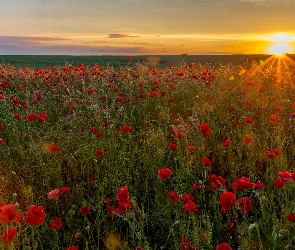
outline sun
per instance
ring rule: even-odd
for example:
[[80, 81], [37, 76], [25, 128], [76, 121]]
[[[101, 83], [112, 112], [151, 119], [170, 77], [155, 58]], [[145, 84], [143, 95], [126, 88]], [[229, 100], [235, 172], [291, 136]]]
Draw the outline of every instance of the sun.
[[268, 53], [274, 55], [278, 56], [282, 56], [287, 53], [291, 53], [292, 50], [290, 46], [286, 43], [276, 43], [274, 44], [268, 48]]
[[271, 42], [270, 46], [267, 49], [267, 53], [270, 54], [277, 56], [282, 56], [288, 53], [292, 53], [292, 50], [291, 43], [295, 41], [295, 37], [289, 34], [283, 33], [276, 33], [278, 34], [274, 34], [267, 37], [266, 38], [267, 41]]

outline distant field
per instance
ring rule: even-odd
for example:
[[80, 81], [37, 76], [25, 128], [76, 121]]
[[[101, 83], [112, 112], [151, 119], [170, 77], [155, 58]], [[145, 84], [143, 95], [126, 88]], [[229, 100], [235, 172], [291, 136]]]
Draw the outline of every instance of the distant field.
[[[97, 64], [101, 66], [113, 66], [114, 68], [118, 68], [127, 65], [128, 61], [126, 60], [127, 56], [53, 56], [46, 56], [42, 55], [38, 56], [32, 55], [33, 56], [19, 55], [0, 55], [0, 63], [4, 63], [15, 67], [26, 68], [26, 67], [34, 69], [38, 68], [41, 69], [53, 66], [63, 66], [68, 63], [75, 66], [82, 64], [89, 66], [93, 66]], [[151, 67], [162, 68], [178, 65], [184, 62], [189, 63], [193, 62], [198, 63], [228, 64], [236, 65], [248, 63], [254, 61], [266, 60], [271, 56], [267, 55], [181, 55], [178, 56], [132, 56], [132, 63], [141, 62], [148, 62]], [[290, 55], [291, 58], [295, 59], [295, 55]]]

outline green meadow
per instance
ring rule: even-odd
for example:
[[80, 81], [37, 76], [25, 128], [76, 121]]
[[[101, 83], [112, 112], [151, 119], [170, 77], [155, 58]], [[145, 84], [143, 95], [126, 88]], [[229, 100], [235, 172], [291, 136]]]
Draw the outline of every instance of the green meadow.
[[124, 66], [75, 65], [53, 66], [36, 69], [28, 67], [14, 67], [4, 63], [0, 65], [0, 230], [2, 249], [62, 249], [66, 250], [107, 249], [155, 250], [159, 249], [204, 250], [218, 249], [265, 250], [295, 249], [295, 131], [295, 66], [281, 59], [268, 63], [253, 62], [246, 64], [181, 63], [176, 66], [154, 67], [147, 63], [125, 58]]

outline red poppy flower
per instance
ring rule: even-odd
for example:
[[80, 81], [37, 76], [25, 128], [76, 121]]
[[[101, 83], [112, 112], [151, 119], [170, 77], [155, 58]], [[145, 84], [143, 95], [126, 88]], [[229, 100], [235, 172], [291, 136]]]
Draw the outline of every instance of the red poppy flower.
[[53, 144], [49, 144], [47, 147], [48, 149], [48, 153], [51, 154], [58, 153], [60, 150], [57, 145]]
[[0, 140], [0, 145], [4, 145], [5, 143], [1, 137]]
[[282, 154], [282, 153], [279, 149], [275, 149], [274, 152], [277, 156]]
[[276, 158], [277, 155], [274, 153], [270, 151], [267, 151], [266, 154], [267, 157], [271, 160], [275, 158]]
[[197, 246], [193, 247], [192, 248], [191, 244], [188, 239], [184, 238], [181, 243], [180, 245], [180, 249], [183, 250], [198, 250], [198, 247]]
[[62, 223], [60, 219], [58, 218], [56, 218], [50, 223], [49, 228], [50, 229], [55, 229], [60, 230], [62, 227]]
[[250, 144], [254, 143], [254, 141], [251, 137], [247, 136], [246, 135], [243, 139], [243, 142], [246, 143]]
[[248, 189], [251, 188], [255, 187], [255, 183], [252, 183], [248, 178], [244, 177], [241, 178], [236, 180], [236, 183], [232, 183], [232, 189], [235, 191], [243, 191]]
[[248, 212], [253, 210], [251, 199], [248, 197], [242, 197], [244, 198], [239, 198], [241, 199], [237, 200], [238, 207], [239, 206], [243, 213], [247, 214]]
[[17, 235], [17, 231], [16, 228], [8, 228], [5, 230], [4, 231], [1, 237], [2, 241], [6, 244], [11, 244], [11, 243], [16, 236]]
[[247, 124], [252, 124], [253, 122], [254, 121], [250, 118], [248, 118], [244, 120], [244, 123]]
[[102, 132], [100, 131], [99, 131], [95, 132], [95, 133], [97, 137], [101, 137], [102, 136]]
[[22, 120], [22, 118], [20, 114], [14, 114], [14, 118], [17, 120]]
[[276, 113], [277, 114], [272, 114], [269, 119], [271, 123], [275, 125], [275, 126], [278, 125], [278, 122], [280, 119], [279, 115]]
[[226, 184], [226, 180], [220, 176], [217, 176], [214, 174], [212, 175], [207, 179], [211, 182], [210, 184], [212, 192], [213, 191], [217, 189], [222, 186], [225, 187], [226, 187], [225, 182]]
[[230, 247], [231, 246], [226, 243], [223, 243], [219, 244], [216, 248], [216, 250], [232, 250], [232, 248]]
[[231, 210], [231, 207], [235, 205], [236, 201], [236, 199], [234, 193], [230, 192], [226, 192], [222, 194], [220, 198], [219, 203], [221, 207], [221, 211], [223, 212], [227, 212]]
[[198, 186], [198, 185], [194, 183], [191, 187], [192, 190], [198, 190], [202, 187], [200, 186]]
[[177, 146], [176, 142], [172, 141], [169, 146], [169, 150], [173, 151], [177, 150]]
[[112, 216], [116, 214], [114, 206], [108, 206], [108, 214]]
[[197, 208], [195, 203], [191, 201], [188, 201], [190, 202], [185, 203], [183, 207], [185, 211], [184, 210], [184, 214], [191, 212], [197, 212]]
[[130, 126], [125, 125], [121, 127], [121, 130], [126, 134], [130, 132], [131, 133], [135, 132], [134, 131]]
[[69, 246], [71, 247], [66, 248], [66, 250], [78, 250], [78, 247], [74, 246]]
[[105, 198], [104, 198], [103, 202], [104, 204], [109, 205], [111, 203], [111, 199], [107, 197]]
[[178, 202], [179, 201], [179, 197], [177, 193], [175, 192], [170, 192], [165, 195], [170, 198], [171, 198], [170, 203], [173, 204]]
[[68, 193], [69, 192], [69, 188], [65, 187], [62, 187], [60, 190], [60, 195], [64, 195]]
[[182, 194], [184, 195], [180, 195], [180, 200], [185, 203], [189, 202], [194, 200], [194, 197], [190, 194]]
[[53, 190], [48, 193], [47, 194], [48, 198], [54, 200], [58, 200], [59, 196], [58, 198], [59, 190], [60, 189], [55, 189]]
[[0, 223], [6, 225], [11, 221], [16, 222], [14, 223], [19, 223], [21, 215], [21, 214], [14, 211], [15, 206], [12, 204], [8, 205], [4, 205], [0, 207]]
[[284, 186], [285, 182], [278, 179], [274, 181], [273, 184], [275, 186], [279, 188], [282, 188]]
[[85, 215], [90, 213], [90, 208], [86, 206], [87, 207], [84, 207], [80, 208], [80, 212], [82, 216], [86, 216]]
[[295, 213], [290, 213], [286, 218], [291, 222], [295, 222]]
[[31, 113], [27, 115], [27, 121], [30, 122], [36, 120], [37, 120], [37, 115], [35, 113]]
[[188, 146], [187, 148], [187, 152], [190, 152], [188, 153], [193, 152], [195, 151], [195, 146]]
[[96, 157], [100, 157], [106, 154], [106, 151], [101, 150], [97, 150], [95, 154]]
[[202, 132], [204, 136], [210, 136], [211, 131], [209, 125], [207, 124], [201, 124], [200, 123], [199, 128]]
[[115, 210], [117, 214], [121, 215], [127, 212], [132, 206], [132, 202], [128, 200], [121, 200], [123, 201], [119, 201], [118, 204], [118, 208]]
[[229, 139], [224, 139], [226, 140], [223, 140], [222, 144], [222, 148], [226, 148], [230, 146], [230, 142], [231, 143]]
[[209, 158], [206, 157], [202, 159], [202, 163], [206, 166], [211, 167], [212, 165], [212, 164]]
[[294, 182], [292, 173], [290, 173], [287, 171], [283, 172], [279, 172], [279, 176], [278, 179], [282, 181], [293, 182]]
[[264, 188], [264, 183], [262, 182], [258, 182], [255, 184], [255, 188], [258, 189], [263, 190]]
[[32, 205], [24, 218], [24, 222], [29, 225], [31, 225], [38, 226], [43, 224], [44, 223], [44, 219], [47, 215], [44, 212], [44, 208], [41, 206], [37, 207], [34, 205]]
[[177, 72], [177, 75], [181, 77], [184, 76], [184, 72]]
[[170, 179], [171, 175], [172, 175], [172, 171], [168, 168], [163, 168], [165, 169], [160, 169], [158, 172], [158, 178], [161, 180]]
[[123, 187], [119, 190], [117, 192], [116, 199], [119, 201], [128, 200], [129, 198], [129, 194], [128, 187], [125, 186]]

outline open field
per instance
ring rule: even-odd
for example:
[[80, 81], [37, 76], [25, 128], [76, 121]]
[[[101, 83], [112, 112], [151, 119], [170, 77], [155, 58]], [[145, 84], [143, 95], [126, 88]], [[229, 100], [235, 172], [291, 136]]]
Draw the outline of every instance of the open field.
[[68, 64], [62, 67], [50, 67], [43, 69], [17, 68], [4, 64], [0, 65], [0, 197], [1, 248], [14, 249], [153, 249], [237, 249], [246, 250], [295, 249], [295, 182], [295, 65], [279, 59], [272, 63], [255, 63], [244, 65], [197, 63], [190, 63], [159, 69], [144, 63], [135, 63], [130, 60], [126, 65], [117, 69], [110, 66], [75, 66]]

